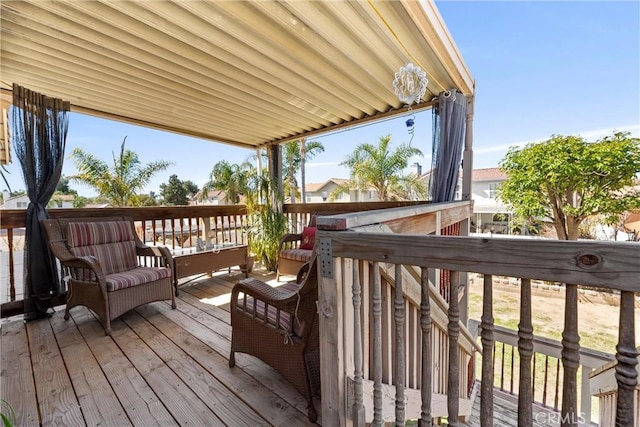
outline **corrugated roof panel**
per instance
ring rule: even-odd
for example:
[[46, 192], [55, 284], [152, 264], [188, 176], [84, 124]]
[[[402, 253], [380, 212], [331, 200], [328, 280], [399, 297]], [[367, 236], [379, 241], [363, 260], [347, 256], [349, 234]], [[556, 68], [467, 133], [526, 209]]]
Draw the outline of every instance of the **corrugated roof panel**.
[[403, 111], [401, 103], [392, 92], [393, 75], [401, 66], [410, 61], [422, 66], [430, 77], [427, 100], [440, 91], [454, 87], [469, 95], [473, 90], [473, 80], [432, 1], [325, 2], [309, 1], [222, 1], [28, 1], [3, 1], [0, 6], [2, 89], [8, 92], [14, 82], [35, 91], [70, 101], [74, 110], [228, 143], [250, 147], [369, 120]]

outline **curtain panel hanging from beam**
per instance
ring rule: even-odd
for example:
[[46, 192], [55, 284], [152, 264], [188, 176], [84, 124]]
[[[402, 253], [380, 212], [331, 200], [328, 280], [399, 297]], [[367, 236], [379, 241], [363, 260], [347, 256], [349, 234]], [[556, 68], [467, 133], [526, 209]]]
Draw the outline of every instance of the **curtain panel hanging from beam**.
[[438, 97], [438, 103], [433, 110], [433, 130], [432, 163], [429, 187], [432, 202], [444, 202], [454, 200], [461, 163], [464, 142], [466, 119], [467, 100], [463, 94], [453, 90], [441, 92]]
[[45, 208], [52, 197], [61, 175], [68, 127], [68, 113], [70, 109], [70, 103], [43, 95], [13, 84], [12, 133], [15, 154], [22, 167], [23, 176], [30, 202], [27, 209], [25, 238], [24, 267], [24, 304], [25, 320], [32, 320], [47, 316], [47, 311], [51, 306], [51, 297], [62, 293], [64, 289], [59, 277], [56, 263], [49, 249], [40, 221], [49, 217]]

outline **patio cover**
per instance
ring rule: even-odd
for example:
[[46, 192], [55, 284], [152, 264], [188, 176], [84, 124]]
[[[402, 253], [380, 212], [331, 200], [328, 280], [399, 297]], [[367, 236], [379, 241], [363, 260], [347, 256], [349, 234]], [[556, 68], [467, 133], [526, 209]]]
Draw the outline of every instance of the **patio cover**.
[[409, 61], [425, 69], [429, 82], [425, 101], [418, 108], [430, 107], [429, 101], [441, 91], [454, 88], [468, 96], [473, 94], [475, 84], [433, 1], [203, 1], [1, 1], [1, 45], [0, 76], [3, 99], [8, 99], [13, 82], [35, 91], [72, 102], [71, 110], [249, 148], [287, 141], [407, 112], [394, 94], [392, 84], [394, 73]]

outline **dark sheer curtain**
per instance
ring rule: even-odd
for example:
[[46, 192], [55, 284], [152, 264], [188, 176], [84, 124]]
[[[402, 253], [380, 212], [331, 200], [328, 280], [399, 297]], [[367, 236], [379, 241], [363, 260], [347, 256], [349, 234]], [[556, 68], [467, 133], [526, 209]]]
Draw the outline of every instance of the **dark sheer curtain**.
[[433, 129], [432, 162], [430, 182], [431, 201], [436, 202], [444, 202], [454, 200], [464, 145], [467, 101], [464, 95], [454, 90], [439, 93], [438, 104], [433, 110]]
[[36, 93], [15, 84], [13, 87], [12, 136], [16, 157], [21, 164], [25, 183], [30, 201], [27, 209], [25, 242], [24, 279], [24, 302], [25, 320], [32, 320], [47, 316], [47, 311], [51, 306], [51, 297], [59, 294], [63, 291], [56, 263], [48, 247], [45, 234], [41, 227], [40, 221], [48, 217], [45, 207], [52, 197], [61, 175], [68, 125], [69, 102], [65, 102]]

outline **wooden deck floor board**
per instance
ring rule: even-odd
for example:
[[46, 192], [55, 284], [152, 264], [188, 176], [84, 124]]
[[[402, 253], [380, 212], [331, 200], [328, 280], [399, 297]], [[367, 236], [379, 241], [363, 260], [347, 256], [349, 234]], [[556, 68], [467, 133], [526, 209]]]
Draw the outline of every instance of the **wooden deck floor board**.
[[77, 308], [73, 313], [73, 318], [88, 345], [92, 350], [94, 356], [100, 365], [113, 390], [118, 397], [130, 420], [135, 425], [157, 425], [168, 426], [177, 425], [176, 421], [151, 389], [142, 376], [120, 349], [111, 337], [105, 335], [104, 330], [88, 310], [79, 311]]
[[27, 341], [26, 330], [21, 320], [17, 320], [2, 326], [1, 364], [0, 383], [0, 396], [7, 401], [11, 401], [13, 409], [17, 416], [16, 425], [32, 425], [37, 424], [39, 420], [31, 358]]
[[[183, 306], [181, 305], [179, 310], [171, 310], [168, 305], [164, 304], [161, 309], [165, 316], [173, 321], [216, 351], [223, 357], [228, 360], [230, 349], [230, 340], [226, 339], [217, 333], [218, 330], [230, 329], [230, 325], [208, 315], [198, 316], [198, 322], [194, 322], [190, 316], [182, 312]], [[236, 357], [236, 367], [240, 368], [273, 391], [286, 401], [290, 403], [301, 411], [306, 411], [307, 404], [305, 400], [284, 377], [270, 367], [254, 357], [240, 353]]]
[[51, 318], [25, 324], [17, 317], [2, 320], [2, 355], [1, 394], [17, 412], [17, 425], [46, 425], [57, 423], [68, 425], [125, 425], [148, 426], [193, 425], [243, 425], [308, 426], [306, 401], [281, 375], [259, 360], [239, 353], [234, 369], [228, 366], [231, 332], [228, 304], [218, 306], [207, 303], [214, 298], [230, 293], [232, 286], [244, 276], [236, 270], [229, 274], [217, 274], [181, 288], [177, 310], [172, 310], [166, 301], [146, 305], [112, 323], [113, 335], [107, 336], [93, 313], [83, 307], [73, 307], [70, 321], [65, 321], [60, 306]]
[[112, 325], [112, 336], [119, 346], [143, 377], [180, 425], [222, 425], [221, 420], [206, 405], [154, 352], [142, 339], [121, 320], [116, 320]]
[[31, 355], [33, 372], [36, 383], [36, 393], [42, 426], [55, 425], [80, 425], [85, 423], [80, 407], [51, 326], [47, 318], [42, 320], [26, 323], [27, 334]]
[[137, 334], [163, 361], [216, 415], [223, 423], [228, 424], [252, 426], [264, 424], [265, 420], [249, 406], [235, 396], [229, 389], [165, 336], [149, 322], [137, 313], [131, 312], [122, 318]]
[[[210, 347], [184, 330], [180, 326], [166, 318], [149, 305], [137, 310], [165, 335], [192, 357], [197, 362], [215, 377], [236, 393], [239, 397], [264, 417], [274, 426], [308, 424], [303, 418], [301, 421], [301, 412], [264, 385], [260, 383], [241, 369], [229, 369], [227, 357], [221, 355]], [[162, 307], [161, 310], [168, 310], [168, 307]]]
[[108, 424], [124, 426], [131, 425], [125, 411], [114, 392], [95, 358], [76, 326], [74, 322], [65, 321], [61, 315], [54, 315], [50, 321], [56, 336], [61, 353], [85, 420], [88, 425], [104, 425]]

